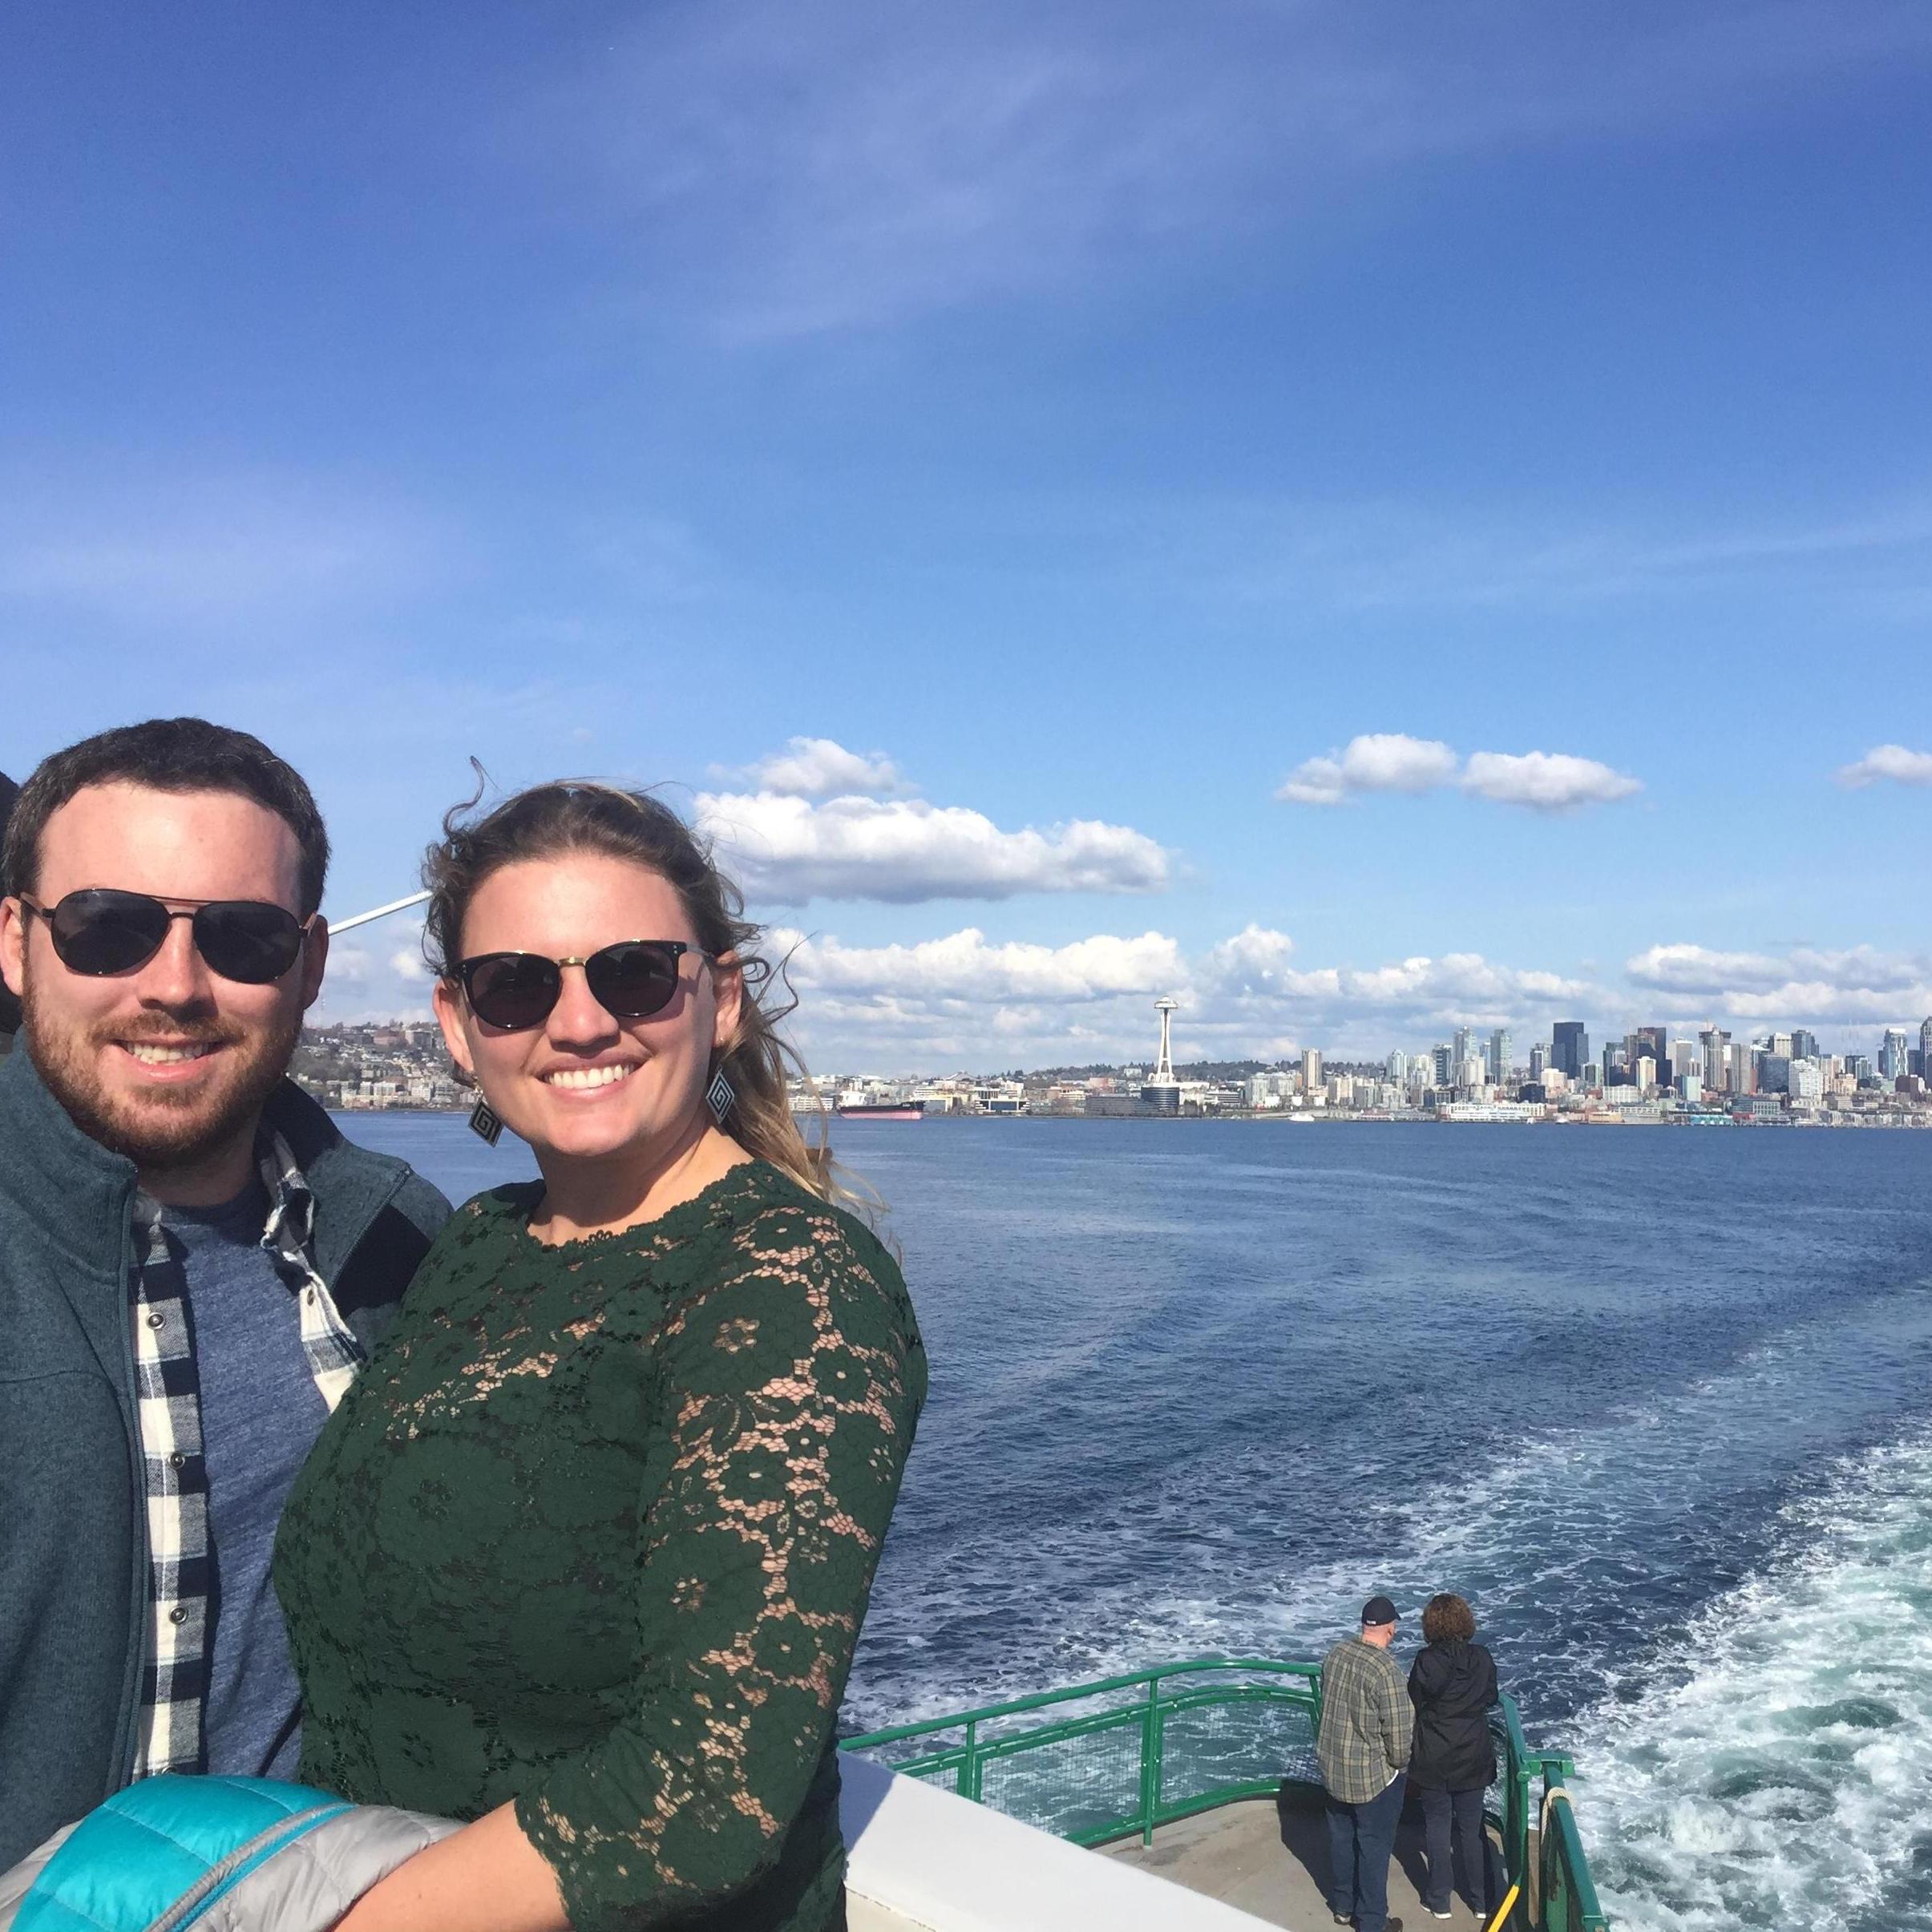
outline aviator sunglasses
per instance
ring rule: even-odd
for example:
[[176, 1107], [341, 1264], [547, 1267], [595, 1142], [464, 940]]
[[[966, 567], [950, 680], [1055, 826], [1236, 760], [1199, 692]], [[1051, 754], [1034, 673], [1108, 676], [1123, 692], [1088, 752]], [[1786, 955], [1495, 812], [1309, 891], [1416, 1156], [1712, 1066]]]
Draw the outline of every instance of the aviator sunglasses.
[[541, 955], [511, 952], [479, 955], [459, 962], [455, 972], [475, 1015], [486, 1024], [503, 1031], [527, 1031], [544, 1022], [561, 996], [563, 967], [580, 966], [592, 996], [611, 1016], [621, 1020], [644, 1019], [661, 1011], [669, 1003], [679, 984], [679, 960], [688, 952], [709, 961], [715, 956], [681, 940], [637, 940], [613, 943], [586, 956], [555, 960]]
[[22, 896], [22, 907], [46, 921], [56, 956], [71, 972], [89, 976], [110, 976], [141, 968], [160, 951], [175, 920], [190, 920], [195, 946], [209, 969], [220, 977], [246, 984], [267, 984], [280, 980], [296, 962], [310, 924], [277, 904], [248, 900], [179, 902], [190, 909], [175, 911], [157, 897], [127, 891], [95, 888], [69, 892], [50, 909]]

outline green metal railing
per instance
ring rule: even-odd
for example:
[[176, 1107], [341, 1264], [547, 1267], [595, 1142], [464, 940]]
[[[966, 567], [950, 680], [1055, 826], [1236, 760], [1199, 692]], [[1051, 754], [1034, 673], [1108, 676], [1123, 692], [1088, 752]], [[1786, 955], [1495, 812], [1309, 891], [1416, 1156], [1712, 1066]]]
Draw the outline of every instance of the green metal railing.
[[[1138, 1833], [1145, 1844], [1160, 1825], [1243, 1799], [1275, 1797], [1285, 1784], [1320, 1789], [1315, 1744], [1322, 1706], [1319, 1665], [1276, 1659], [1208, 1658], [1188, 1660], [869, 1732], [843, 1741], [842, 1748], [881, 1758], [902, 1773], [936, 1784], [1037, 1827], [1090, 1847]], [[1568, 1799], [1569, 1760], [1528, 1748], [1514, 1700], [1504, 1696], [1496, 1726], [1501, 1760], [1497, 1824], [1509, 1883], [1518, 1888], [1510, 1932], [1607, 1932]]]

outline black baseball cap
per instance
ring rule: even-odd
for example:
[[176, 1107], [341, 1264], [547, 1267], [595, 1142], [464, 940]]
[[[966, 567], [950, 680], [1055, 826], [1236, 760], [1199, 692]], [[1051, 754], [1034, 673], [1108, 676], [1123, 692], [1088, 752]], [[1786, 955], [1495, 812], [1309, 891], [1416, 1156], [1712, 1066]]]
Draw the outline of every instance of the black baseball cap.
[[1395, 1623], [1400, 1621], [1399, 1613], [1392, 1600], [1385, 1595], [1377, 1595], [1368, 1599], [1363, 1609], [1361, 1621], [1364, 1627]]

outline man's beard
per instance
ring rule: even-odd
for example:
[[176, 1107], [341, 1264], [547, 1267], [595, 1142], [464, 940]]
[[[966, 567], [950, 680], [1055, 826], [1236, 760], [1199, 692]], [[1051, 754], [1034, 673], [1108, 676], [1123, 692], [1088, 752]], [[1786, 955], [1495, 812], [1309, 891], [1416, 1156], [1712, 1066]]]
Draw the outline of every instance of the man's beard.
[[[192, 1167], [224, 1150], [253, 1127], [265, 1102], [282, 1079], [301, 1034], [300, 1009], [252, 1031], [239, 1031], [209, 1017], [155, 1017], [144, 1021], [63, 1029], [36, 1000], [30, 975], [22, 995], [22, 1040], [42, 1081], [85, 1135], [148, 1172]], [[217, 1077], [192, 1091], [159, 1085], [136, 1099], [108, 1091], [99, 1074], [101, 1049], [146, 1038], [220, 1045]]]

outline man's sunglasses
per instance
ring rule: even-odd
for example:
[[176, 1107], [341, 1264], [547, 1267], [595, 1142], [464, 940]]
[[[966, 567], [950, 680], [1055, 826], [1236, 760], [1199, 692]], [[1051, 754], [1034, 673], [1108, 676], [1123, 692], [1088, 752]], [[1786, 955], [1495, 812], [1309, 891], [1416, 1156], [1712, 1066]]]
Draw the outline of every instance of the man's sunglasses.
[[249, 900], [181, 902], [191, 909], [172, 910], [158, 897], [115, 889], [86, 889], [67, 894], [50, 909], [22, 897], [22, 907], [46, 921], [56, 956], [71, 972], [94, 977], [125, 973], [143, 966], [160, 951], [175, 920], [190, 920], [195, 946], [210, 970], [222, 978], [247, 984], [267, 984], [281, 979], [297, 961], [310, 924], [276, 904]]
[[689, 952], [709, 961], [714, 956], [681, 941], [640, 940], [613, 943], [587, 956], [557, 959], [515, 951], [476, 956], [460, 961], [455, 970], [473, 1012], [487, 1025], [503, 1031], [528, 1030], [546, 1021], [561, 996], [563, 967], [581, 966], [592, 996], [612, 1017], [624, 1020], [643, 1019], [668, 1006], [679, 984], [679, 960]]

